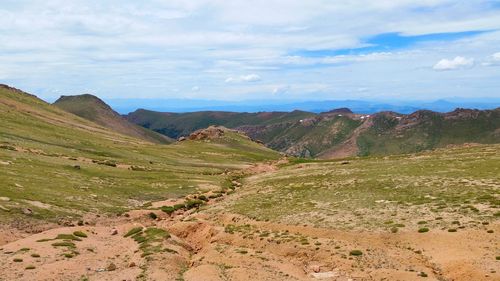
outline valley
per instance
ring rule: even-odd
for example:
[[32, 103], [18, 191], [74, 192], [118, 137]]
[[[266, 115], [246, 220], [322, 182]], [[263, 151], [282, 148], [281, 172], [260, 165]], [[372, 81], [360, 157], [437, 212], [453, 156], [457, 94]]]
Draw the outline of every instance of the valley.
[[[407, 116], [382, 114], [367, 120], [344, 110], [330, 113], [330, 117], [315, 117], [303, 112], [277, 114], [265, 122], [258, 116], [250, 116], [267, 129], [292, 124], [286, 130], [290, 137], [309, 121], [314, 125], [315, 141], [321, 142], [321, 124], [329, 124], [337, 130], [324, 138], [334, 143], [346, 145], [353, 131], [367, 123], [355, 142], [355, 155], [337, 154], [340, 159], [321, 159], [299, 158], [272, 150], [246, 136], [235, 118], [233, 125], [221, 124], [238, 130], [207, 126], [220, 125], [209, 120], [200, 129], [195, 126], [184, 132], [186, 139], [168, 144], [146, 129], [138, 136], [97, 121], [70, 108], [52, 105], [22, 91], [3, 85], [0, 89], [0, 249], [0, 280], [340, 280], [496, 280], [500, 278], [498, 267], [500, 256], [500, 146], [497, 142], [498, 110], [484, 111], [458, 110], [452, 114], [435, 116], [431, 113]], [[424, 124], [439, 124], [440, 145], [435, 150], [415, 149], [405, 142], [437, 129]], [[387, 126], [399, 132], [405, 125], [413, 127], [395, 142], [377, 129]], [[120, 128], [137, 128], [112, 114], [107, 120], [121, 123]], [[485, 134], [463, 138], [477, 128], [479, 120]], [[430, 120], [415, 127], [409, 118]], [[364, 157], [359, 156], [366, 147], [372, 148]], [[88, 109], [89, 105], [81, 104], [77, 111]], [[391, 121], [397, 117], [404, 119], [396, 125]], [[411, 147], [410, 151], [400, 151], [400, 147]], [[110, 108], [98, 114], [111, 114]]]

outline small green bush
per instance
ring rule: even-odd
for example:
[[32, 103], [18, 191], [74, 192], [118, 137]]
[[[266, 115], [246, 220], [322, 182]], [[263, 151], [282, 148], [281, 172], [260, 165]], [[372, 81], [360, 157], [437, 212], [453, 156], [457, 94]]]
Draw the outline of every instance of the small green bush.
[[451, 228], [447, 230], [449, 231], [447, 232], [457, 232], [457, 229], [453, 228]]
[[428, 275], [424, 272], [420, 272], [419, 276], [422, 277], [428, 277]]
[[421, 228], [417, 231], [420, 233], [424, 233], [429, 231], [429, 228], [425, 227], [423, 228]]
[[16, 262], [23, 262], [23, 259], [19, 258], [14, 258], [13, 261]]
[[201, 195], [197, 197], [199, 198], [197, 199], [204, 201], [208, 201], [208, 199], [205, 195]]
[[192, 199], [194, 200], [188, 200], [185, 204], [185, 206], [187, 209], [191, 209], [199, 207], [199, 206], [204, 204], [204, 201], [197, 199]]
[[67, 240], [80, 241], [81, 241], [81, 239], [77, 237], [72, 234], [59, 234], [55, 239]]
[[36, 268], [35, 266], [31, 265], [28, 266], [24, 268], [27, 270], [32, 270]]
[[30, 255], [32, 256], [30, 257], [39, 258], [40, 256], [40, 255], [36, 253], [34, 253]]
[[143, 227], [135, 227], [131, 229], [124, 235], [124, 237], [128, 237], [138, 233], [142, 231], [143, 229]]
[[397, 227], [393, 227], [390, 229], [391, 233], [397, 233], [398, 232], [398, 228]]
[[158, 218], [156, 214], [154, 212], [150, 212], [148, 215], [151, 219], [156, 220]]
[[494, 231], [492, 230], [487, 230], [487, 233], [494, 233]]
[[57, 247], [61, 247], [76, 248], [75, 244], [73, 242], [65, 241], [63, 242], [57, 242], [52, 244], [52, 246]]
[[353, 250], [348, 253], [352, 256], [359, 256], [363, 255], [362, 251], [358, 250]]
[[22, 248], [18, 251], [26, 252], [30, 250], [30, 248]]
[[72, 234], [75, 236], [85, 238], [89, 237], [85, 233], [81, 231], [76, 231]]
[[419, 221], [417, 224], [419, 225], [426, 224], [427, 224], [427, 221]]
[[162, 211], [170, 215], [171, 214], [176, 211], [174, 207], [172, 206], [163, 206], [159, 209]]

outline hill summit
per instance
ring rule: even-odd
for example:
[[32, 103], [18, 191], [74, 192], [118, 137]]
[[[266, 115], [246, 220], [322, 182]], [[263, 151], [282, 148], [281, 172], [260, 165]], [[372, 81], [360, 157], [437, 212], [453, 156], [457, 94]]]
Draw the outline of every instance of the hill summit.
[[108, 128], [125, 135], [156, 143], [171, 143], [172, 139], [168, 137], [138, 126], [129, 122], [116, 112], [102, 100], [95, 96], [90, 94], [82, 94], [84, 95], [66, 96], [62, 96], [52, 104], [66, 111], [96, 123], [104, 127]]

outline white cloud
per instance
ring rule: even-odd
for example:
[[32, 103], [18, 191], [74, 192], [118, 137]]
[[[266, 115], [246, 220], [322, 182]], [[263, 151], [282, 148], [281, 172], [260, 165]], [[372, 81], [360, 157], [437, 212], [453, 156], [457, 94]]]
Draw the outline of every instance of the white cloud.
[[[193, 0], [145, 1], [123, 0], [94, 1], [82, 0], [10, 0], [2, 2], [0, 12], [0, 82], [12, 84], [45, 97], [53, 97], [49, 87], [57, 87], [64, 93], [77, 93], [84, 90], [81, 81], [109, 97], [134, 98], [140, 90], [144, 97], [158, 98], [191, 96], [195, 98], [230, 99], [266, 98], [272, 92], [286, 92], [288, 97], [310, 98], [351, 95], [361, 84], [371, 90], [365, 93], [384, 95], [389, 92], [397, 92], [404, 96], [413, 96], [417, 93], [429, 93], [429, 87], [442, 95], [467, 95], [477, 87], [490, 95], [498, 95], [497, 69], [493, 67], [477, 67], [472, 78], [459, 90], [441, 87], [444, 76], [437, 77], [430, 67], [442, 58], [450, 58], [437, 63], [434, 68], [438, 70], [448, 70], [467, 66], [448, 56], [460, 53], [464, 58], [477, 58], [477, 64], [500, 65], [499, 56], [500, 32], [492, 31], [456, 41], [438, 42], [438, 40], [398, 50], [381, 48], [370, 54], [344, 53], [347, 55], [335, 55], [336, 49], [366, 47], [364, 39], [381, 34], [398, 33], [409, 35], [480, 30], [500, 30], [500, 12], [486, 0], [457, 1], [453, 0], [361, 0], [357, 1], [339, 0], [254, 0]], [[318, 56], [304, 54], [303, 50], [330, 51]], [[416, 82], [416, 75], [427, 78], [425, 89], [422, 81]], [[455, 72], [453, 79], [463, 78], [461, 72]], [[336, 85], [333, 89], [319, 84]], [[231, 83], [230, 87], [220, 82]]]
[[473, 66], [474, 62], [474, 58], [467, 58], [460, 56], [458, 56], [451, 60], [445, 59], [441, 60], [433, 66], [433, 70], [443, 71], [460, 69], [461, 68], [465, 68]]
[[229, 77], [225, 79], [226, 84], [227, 83], [244, 82], [256, 82], [261, 80], [261, 78], [259, 75], [255, 74], [249, 74], [247, 75], [242, 75], [238, 77]]
[[272, 92], [273, 95], [278, 95], [286, 93], [290, 90], [290, 86], [288, 85], [283, 85], [275, 87], [274, 88]]

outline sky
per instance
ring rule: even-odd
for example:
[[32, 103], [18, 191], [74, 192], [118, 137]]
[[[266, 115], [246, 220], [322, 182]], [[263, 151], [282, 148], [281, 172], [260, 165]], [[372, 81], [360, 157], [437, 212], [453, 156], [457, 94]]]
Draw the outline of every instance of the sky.
[[500, 1], [471, 0], [463, 1], [437, 0], [348, 0], [163, 0], [109, 0], [105, 1], [61, 0], [2, 0], [0, 7], [0, 81], [50, 100], [62, 95], [90, 93], [105, 99], [204, 99], [234, 101], [257, 100], [332, 100], [355, 99], [386, 100], [427, 100], [465, 98], [500, 98]]

